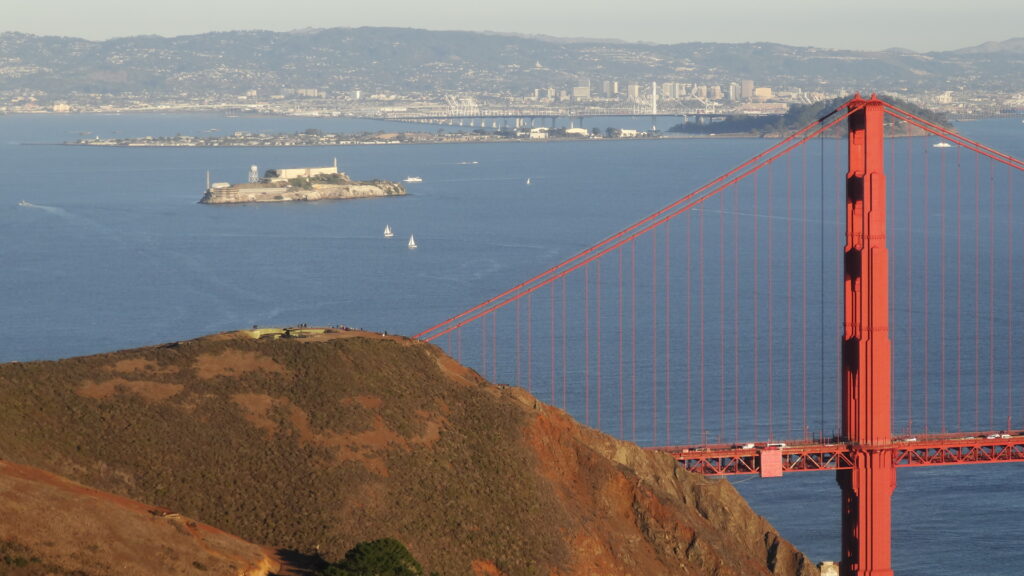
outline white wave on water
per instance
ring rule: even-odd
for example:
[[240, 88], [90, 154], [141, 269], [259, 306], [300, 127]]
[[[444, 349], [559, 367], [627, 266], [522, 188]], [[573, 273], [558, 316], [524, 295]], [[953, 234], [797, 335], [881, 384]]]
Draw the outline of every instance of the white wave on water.
[[36, 209], [56, 215], [64, 217], [69, 217], [70, 213], [65, 209], [58, 207], [34, 204], [23, 200], [18, 203], [18, 207]]

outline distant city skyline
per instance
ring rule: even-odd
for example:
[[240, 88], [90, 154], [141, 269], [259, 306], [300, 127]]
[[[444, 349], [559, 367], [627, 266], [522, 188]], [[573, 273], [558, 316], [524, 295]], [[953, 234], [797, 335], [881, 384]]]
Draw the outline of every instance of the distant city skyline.
[[378, 26], [542, 35], [570, 38], [597, 38], [670, 44], [688, 42], [764, 42], [837, 49], [870, 50], [904, 48], [920, 52], [952, 50], [1023, 36], [1024, 3], [1017, 0], [992, 0], [969, 4], [958, 0], [862, 0], [854, 4], [825, 0], [737, 0], [725, 3], [695, 3], [664, 0], [635, 0], [627, 4], [603, 4], [578, 1], [520, 0], [514, 2], [484, 2], [465, 0], [393, 0], [385, 3], [294, 0], [284, 3], [268, 0], [180, 0], [156, 3], [133, 0], [8, 0], [0, 30], [43, 35], [70, 36], [96, 40], [139, 35], [181, 36], [216, 31], [261, 29], [281, 31], [315, 28]]

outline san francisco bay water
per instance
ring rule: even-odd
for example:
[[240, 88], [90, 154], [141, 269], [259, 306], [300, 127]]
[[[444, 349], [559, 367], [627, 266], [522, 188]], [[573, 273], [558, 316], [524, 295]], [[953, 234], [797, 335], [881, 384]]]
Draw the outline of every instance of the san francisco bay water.
[[[59, 146], [52, 143], [84, 137], [133, 137], [255, 132], [408, 130], [409, 126], [354, 119], [228, 118], [216, 115], [0, 116], [0, 362], [52, 359], [166, 342], [255, 325], [342, 324], [411, 335], [557, 263], [714, 178], [770, 145], [760, 139], [683, 139], [623, 141], [368, 146], [297, 148], [111, 148]], [[1024, 573], [1024, 499], [1020, 465], [1000, 465], [901, 470], [894, 500], [894, 564], [897, 574], [947, 575], [976, 574], [1008, 575]], [[336, 157], [341, 168], [355, 179], [422, 177], [406, 197], [338, 202], [212, 206], [197, 205], [209, 169], [215, 181], [244, 181], [250, 168], [327, 165]], [[805, 473], [778, 479], [733, 479], [753, 506], [815, 560], [839, 559], [839, 497], [832, 473]], [[1017, 157], [1024, 156], [1024, 127], [1016, 120], [989, 120], [958, 126], [965, 134]], [[414, 233], [420, 249], [407, 251], [404, 240]], [[390, 241], [381, 236], [386, 223], [397, 233]]]

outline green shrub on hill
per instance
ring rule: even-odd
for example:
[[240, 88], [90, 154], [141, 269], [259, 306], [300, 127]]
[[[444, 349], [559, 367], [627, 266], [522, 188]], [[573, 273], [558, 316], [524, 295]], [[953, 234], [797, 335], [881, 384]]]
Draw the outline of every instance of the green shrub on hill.
[[422, 567], [401, 542], [391, 538], [385, 538], [358, 544], [347, 552], [343, 560], [328, 566], [319, 572], [319, 576], [419, 576], [423, 574]]

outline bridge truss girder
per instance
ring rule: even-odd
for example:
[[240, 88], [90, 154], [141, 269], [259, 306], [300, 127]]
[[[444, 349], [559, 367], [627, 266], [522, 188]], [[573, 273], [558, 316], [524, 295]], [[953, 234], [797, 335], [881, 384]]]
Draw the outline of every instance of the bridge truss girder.
[[[1024, 462], [1024, 436], [1015, 436], [1008, 438], [966, 438], [894, 443], [873, 448], [890, 453], [893, 466], [898, 468], [927, 466]], [[723, 447], [703, 447], [685, 448], [673, 447], [655, 449], [670, 453], [685, 470], [710, 476], [762, 474], [761, 450]], [[832, 471], [853, 469], [855, 446], [843, 444], [816, 444], [782, 448], [782, 469], [784, 473], [815, 471]]]

